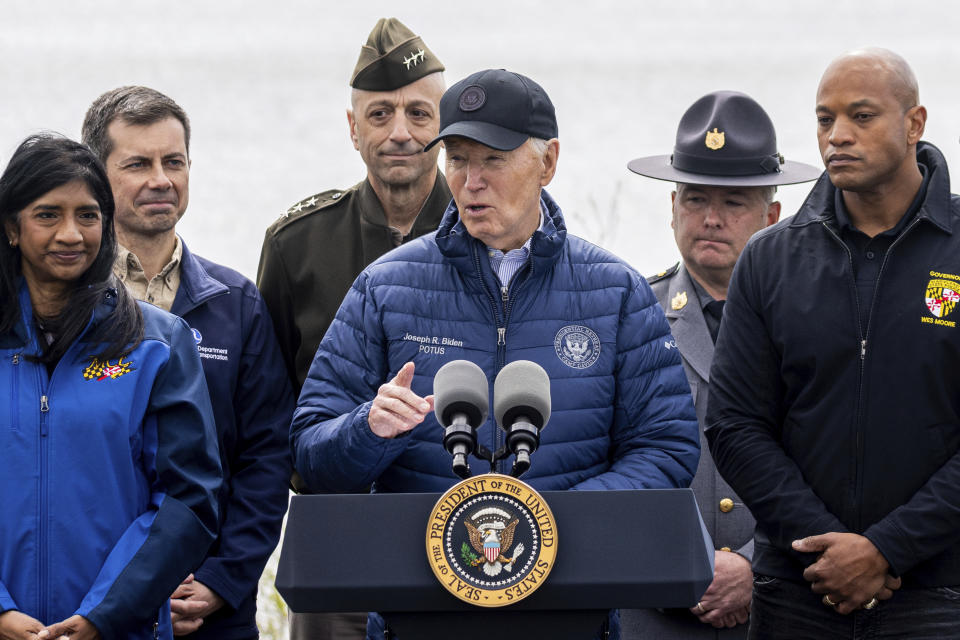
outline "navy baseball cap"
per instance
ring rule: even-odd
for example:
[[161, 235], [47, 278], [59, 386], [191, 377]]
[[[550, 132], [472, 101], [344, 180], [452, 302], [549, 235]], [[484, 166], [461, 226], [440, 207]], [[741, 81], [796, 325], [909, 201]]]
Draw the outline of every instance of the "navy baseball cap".
[[517, 148], [530, 137], [545, 139], [557, 138], [558, 132], [554, 106], [542, 87], [532, 80], [522, 75], [501, 69], [488, 69], [473, 74], [451, 86], [444, 94], [440, 103], [441, 129], [438, 136], [425, 146], [425, 152], [444, 138], [457, 136], [470, 139], [492, 148], [505, 151]]

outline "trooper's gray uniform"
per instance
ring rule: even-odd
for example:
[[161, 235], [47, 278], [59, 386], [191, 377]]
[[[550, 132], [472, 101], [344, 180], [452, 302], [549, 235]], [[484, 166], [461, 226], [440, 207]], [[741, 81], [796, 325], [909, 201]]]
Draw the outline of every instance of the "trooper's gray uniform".
[[[709, 452], [703, 429], [709, 389], [709, 370], [713, 357], [714, 347], [694, 283], [681, 262], [668, 270], [647, 279], [665, 313], [693, 394], [699, 427], [701, 450], [700, 462], [691, 487], [694, 491], [704, 522], [716, 549], [736, 552], [752, 562], [754, 521], [750, 512], [720, 475]], [[664, 610], [636, 609], [620, 611], [623, 637], [666, 639], [711, 638], [733, 639], [746, 637], [747, 625], [739, 625], [731, 629], [717, 629], [700, 621], [686, 609]]]

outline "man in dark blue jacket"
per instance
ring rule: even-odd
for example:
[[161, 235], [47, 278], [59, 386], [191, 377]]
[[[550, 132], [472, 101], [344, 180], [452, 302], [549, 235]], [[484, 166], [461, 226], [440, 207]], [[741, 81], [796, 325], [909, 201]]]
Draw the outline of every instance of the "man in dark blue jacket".
[[960, 294], [960, 199], [951, 194], [946, 164], [938, 149], [921, 141], [926, 119], [913, 73], [900, 55], [873, 49], [849, 53], [830, 63], [817, 92], [818, 141], [826, 171], [795, 216], [757, 234], [750, 240], [735, 268], [712, 367], [707, 434], [716, 465], [756, 517], [751, 638], [956, 637], [960, 608], [960, 498], [960, 368], [956, 364], [960, 343], [955, 311]]
[[114, 270], [135, 296], [183, 317], [191, 327], [206, 377], [218, 433], [224, 474], [219, 536], [202, 564], [178, 587], [171, 600], [175, 635], [222, 639], [246, 639], [259, 637], [255, 619], [257, 584], [266, 562], [277, 543], [287, 503], [290, 468], [287, 440], [289, 419], [294, 400], [267, 310], [254, 284], [236, 272], [192, 254], [174, 230], [188, 204], [189, 119], [172, 99], [146, 87], [123, 87], [103, 94], [91, 105], [83, 124], [83, 139], [105, 163], [117, 205], [115, 224], [121, 248]]
[[[523, 359], [537, 361], [550, 375], [553, 401], [551, 419], [524, 480], [539, 490], [668, 488], [688, 486], [699, 459], [698, 429], [689, 389], [663, 313], [645, 280], [618, 258], [568, 233], [558, 204], [543, 190], [555, 173], [559, 151], [555, 110], [544, 90], [530, 79], [501, 69], [476, 73], [448, 89], [440, 104], [441, 132], [427, 147], [446, 142], [446, 174], [454, 197], [437, 232], [403, 245], [367, 267], [353, 284], [319, 348], [304, 385], [290, 434], [298, 472], [312, 489], [346, 492], [372, 483], [374, 491], [399, 492], [445, 491], [457, 481], [442, 445], [442, 430], [432, 412], [431, 388], [436, 371], [448, 361], [467, 358], [482, 368], [491, 382], [508, 362]], [[478, 429], [478, 441], [495, 451], [502, 437], [492, 418]]]

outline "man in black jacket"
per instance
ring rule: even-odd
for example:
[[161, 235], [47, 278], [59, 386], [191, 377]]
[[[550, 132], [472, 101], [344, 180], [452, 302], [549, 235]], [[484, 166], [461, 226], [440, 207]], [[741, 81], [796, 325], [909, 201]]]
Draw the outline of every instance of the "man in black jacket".
[[960, 374], [956, 308], [960, 293], [960, 199], [950, 194], [946, 163], [937, 148], [921, 141], [926, 119], [913, 73], [903, 59], [889, 51], [873, 49], [843, 55], [828, 66], [817, 93], [818, 140], [826, 170], [796, 216], [757, 234], [746, 247], [734, 272], [712, 369], [707, 435], [717, 467], [757, 517], [751, 638], [955, 637], [960, 608], [960, 512]]

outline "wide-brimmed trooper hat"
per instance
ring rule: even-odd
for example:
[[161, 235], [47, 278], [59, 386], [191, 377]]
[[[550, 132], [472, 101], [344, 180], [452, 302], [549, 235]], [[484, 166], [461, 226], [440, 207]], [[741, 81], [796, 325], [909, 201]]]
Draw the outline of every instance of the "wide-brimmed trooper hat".
[[628, 162], [628, 168], [635, 173], [657, 179], [681, 183], [722, 186], [770, 186], [800, 183], [817, 179], [824, 170], [804, 163], [787, 161], [778, 151], [774, 126], [769, 116], [757, 102], [745, 94], [732, 91], [717, 91], [700, 98], [684, 114], [679, 124], [673, 154], [638, 158]]

